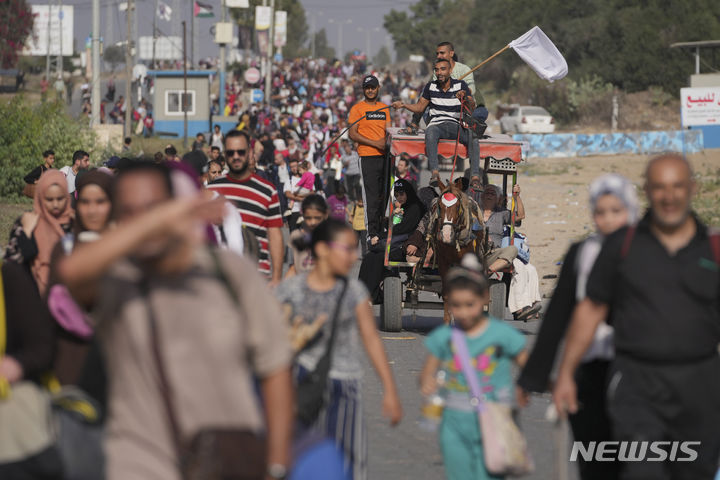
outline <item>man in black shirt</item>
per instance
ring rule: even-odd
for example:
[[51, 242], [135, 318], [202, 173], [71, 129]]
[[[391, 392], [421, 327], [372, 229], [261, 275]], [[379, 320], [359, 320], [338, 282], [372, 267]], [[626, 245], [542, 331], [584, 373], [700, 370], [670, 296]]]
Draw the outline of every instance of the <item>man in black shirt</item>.
[[[646, 458], [653, 458], [657, 461], [623, 462], [621, 479], [673, 479], [712, 480], [717, 472], [720, 455], [720, 358], [717, 353], [720, 340], [720, 237], [711, 234], [691, 211], [691, 199], [696, 189], [691, 168], [684, 158], [674, 153], [653, 158], [647, 167], [645, 190], [650, 209], [636, 227], [623, 228], [607, 238], [589, 278], [586, 298], [575, 308], [564, 355], [553, 396], [558, 411], [574, 413], [578, 408], [573, 375], [600, 322], [606, 318], [614, 326], [616, 356], [611, 369], [607, 395], [609, 411], [617, 441], [666, 441], [660, 448], [668, 454], [664, 459], [649, 447]], [[696, 442], [684, 447], [669, 442]], [[684, 451], [688, 447], [697, 453], [697, 457]]]
[[53, 168], [54, 163], [55, 159], [55, 154], [53, 150], [47, 150], [43, 152], [43, 157], [44, 163], [34, 169], [28, 174], [23, 178], [26, 184], [34, 185], [39, 179], [42, 174], [47, 170]]

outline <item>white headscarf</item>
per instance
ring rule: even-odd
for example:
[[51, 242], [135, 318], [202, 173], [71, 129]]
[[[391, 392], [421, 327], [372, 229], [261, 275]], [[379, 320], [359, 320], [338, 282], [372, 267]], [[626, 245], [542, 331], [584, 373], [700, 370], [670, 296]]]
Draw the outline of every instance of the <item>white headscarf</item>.
[[620, 199], [627, 209], [629, 214], [629, 223], [633, 224], [638, 220], [639, 206], [635, 185], [628, 179], [621, 175], [612, 173], [601, 176], [594, 180], [591, 184], [589, 190], [591, 211], [595, 210], [598, 199], [607, 194], [612, 195]]
[[[616, 174], [607, 174], [597, 178], [589, 186], [590, 202], [590, 209], [594, 212], [599, 198], [608, 194], [615, 196], [622, 202], [628, 211], [628, 221], [631, 225], [638, 220], [639, 205], [635, 185], [622, 175]], [[578, 253], [577, 270], [576, 299], [580, 301], [585, 298], [587, 282], [590, 272], [599, 253], [604, 239], [602, 235], [597, 233], [583, 242]]]

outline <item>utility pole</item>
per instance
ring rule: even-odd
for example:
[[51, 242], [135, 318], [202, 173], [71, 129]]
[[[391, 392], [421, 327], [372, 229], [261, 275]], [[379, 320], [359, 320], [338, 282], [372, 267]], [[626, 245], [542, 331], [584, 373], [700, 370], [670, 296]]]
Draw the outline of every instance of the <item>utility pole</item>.
[[51, 23], [52, 15], [52, 5], [48, 4], [48, 14], [47, 37], [47, 44], [46, 67], [46, 80], [51, 83], [50, 80], [50, 68], [51, 64], [50, 55], [51, 33], [50, 34], [51, 29], [52, 21]]
[[[138, 21], [139, 23], [137, 12], [133, 10], [133, 32], [132, 36], [133, 42], [133, 65], [138, 64], [139, 60], [139, 47], [138, 49], [139, 41], [139, 28]], [[137, 0], [133, 0], [133, 8], [134, 8], [137, 3]], [[138, 97], [138, 102], [140, 99]]]
[[132, 13], [134, 10], [134, 0], [128, 0], [126, 14], [126, 53], [125, 57], [126, 69], [125, 94], [125, 113], [124, 136], [127, 137], [131, 135], [132, 127], [131, 123], [132, 117], [131, 87], [132, 75], [132, 63], [133, 58], [132, 53], [133, 44], [132, 39]]
[[[219, 92], [218, 97], [220, 113], [218, 114], [223, 117], [225, 109], [225, 96], [226, 74], [226, 44], [219, 44], [220, 47], [219, 64]], [[223, 25], [226, 21], [226, 9], [225, 0], [221, 0], [221, 21]]]
[[93, 0], [92, 7], [92, 87], [91, 124], [93, 127], [100, 124], [100, 95], [101, 91], [100, 80], [100, 0]]
[[188, 98], [187, 89], [187, 47], [186, 22], [182, 21], [183, 39], [183, 92], [181, 104], [183, 109], [184, 123], [184, 130], [183, 145], [186, 150], [188, 146], [188, 131], [187, 96]]
[[57, 58], [57, 72], [59, 76], [62, 76], [63, 70], [63, 36], [62, 25], [63, 17], [62, 4], [62, 0], [58, 0], [58, 6], [59, 28], [59, 50]]
[[196, 25], [195, 10], [194, 8], [195, 4], [194, 0], [190, 2], [191, 8], [191, 32], [190, 59], [191, 67], [194, 68], [195, 64], [195, 56], [194, 58], [195, 50], [195, 27]]
[[113, 15], [116, 8], [114, 4], [107, 3], [105, 7], [106, 11], [106, 24], [104, 29], [105, 33], [105, 45], [106, 47], [114, 45], [114, 26]]
[[153, 40], [152, 49], [152, 56], [151, 69], [155, 69], [156, 42], [157, 40], [157, 30], [156, 23], [158, 8], [158, 0], [155, 0], [155, 5], [153, 15], [153, 19], [152, 30], [153, 28], [152, 36]]
[[265, 85], [265, 100], [268, 105], [271, 105], [272, 81], [272, 64], [274, 40], [274, 10], [275, 0], [270, 0], [270, 6], [271, 10], [270, 15], [270, 19], [269, 36], [267, 50]]

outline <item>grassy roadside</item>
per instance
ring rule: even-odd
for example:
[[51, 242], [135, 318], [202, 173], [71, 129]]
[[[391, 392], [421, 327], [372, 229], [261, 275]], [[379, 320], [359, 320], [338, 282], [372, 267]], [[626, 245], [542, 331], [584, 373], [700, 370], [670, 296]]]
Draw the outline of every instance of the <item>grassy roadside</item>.
[[0, 246], [4, 248], [7, 244], [10, 230], [15, 220], [24, 212], [32, 210], [32, 204], [29, 200], [25, 201], [14, 201], [8, 202], [4, 199], [0, 199]]

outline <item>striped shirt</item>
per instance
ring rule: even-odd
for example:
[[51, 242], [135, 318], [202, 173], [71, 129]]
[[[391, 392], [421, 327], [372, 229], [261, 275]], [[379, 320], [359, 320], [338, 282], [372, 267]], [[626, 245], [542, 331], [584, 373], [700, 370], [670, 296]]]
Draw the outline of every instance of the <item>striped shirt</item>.
[[446, 92], [440, 89], [436, 82], [428, 82], [422, 92], [422, 97], [430, 101], [428, 111], [430, 118], [428, 126], [437, 125], [446, 121], [458, 122], [461, 117], [461, 102], [456, 96], [457, 92], [464, 90], [467, 96], [471, 96], [470, 90], [464, 81], [450, 78], [450, 86]]
[[278, 193], [274, 186], [268, 181], [254, 174], [243, 182], [227, 177], [218, 178], [206, 187], [224, 196], [235, 205], [241, 215], [244, 225], [255, 235], [258, 240], [260, 250], [258, 270], [265, 275], [271, 274], [268, 235], [268, 228], [281, 228], [283, 224], [281, 214]]

